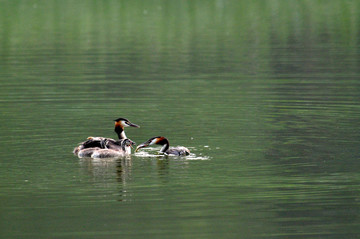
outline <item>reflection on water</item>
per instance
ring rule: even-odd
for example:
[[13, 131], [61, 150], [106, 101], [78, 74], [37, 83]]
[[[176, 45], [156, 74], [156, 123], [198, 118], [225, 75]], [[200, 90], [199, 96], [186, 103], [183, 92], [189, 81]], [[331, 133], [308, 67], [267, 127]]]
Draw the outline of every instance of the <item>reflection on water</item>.
[[[2, 155], [0, 162], [0, 202], [2, 206], [0, 232], [1, 238], [289, 238], [356, 238], [359, 234], [359, 131], [360, 124], [359, 39], [359, 1], [201, 1], [71, 1], [35, 1], [3, 1], [0, 10], [0, 132], [0, 148]], [[192, 151], [188, 157], [165, 157], [157, 154], [158, 148], [145, 149], [124, 159], [110, 160], [79, 159], [70, 153], [76, 144], [92, 134], [114, 138], [113, 120], [124, 116], [142, 127], [138, 129], [127, 129], [126, 135], [139, 144], [153, 135], [165, 135], [175, 145], [184, 145]]]
[[112, 187], [116, 181], [119, 184], [116, 184], [118, 188], [117, 190], [119, 198], [118, 201], [132, 201], [132, 194], [128, 192], [127, 185], [132, 179], [131, 175], [132, 171], [132, 160], [130, 156], [125, 158], [119, 159], [81, 159], [79, 160], [81, 167], [92, 179], [96, 183], [98, 187], [105, 187], [109, 186]]

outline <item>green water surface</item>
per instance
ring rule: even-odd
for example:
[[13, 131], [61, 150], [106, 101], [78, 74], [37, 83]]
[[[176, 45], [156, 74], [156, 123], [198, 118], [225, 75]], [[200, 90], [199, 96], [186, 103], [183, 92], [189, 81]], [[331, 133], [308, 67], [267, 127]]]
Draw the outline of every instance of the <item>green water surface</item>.
[[[357, 238], [360, 233], [360, 169], [359, 165], [360, 121], [360, 1], [284, 1], [280, 0], [258, 1], [74, 1], [32, 1], [0, 1], [0, 238], [292, 238]], [[152, 151], [144, 151], [122, 160], [79, 160], [71, 150], [88, 136], [116, 137], [113, 119], [125, 117], [142, 128], [126, 128], [127, 136], [139, 144], [154, 136], [165, 135], [173, 146], [181, 145], [189, 147], [193, 155], [183, 158], [153, 157]]]

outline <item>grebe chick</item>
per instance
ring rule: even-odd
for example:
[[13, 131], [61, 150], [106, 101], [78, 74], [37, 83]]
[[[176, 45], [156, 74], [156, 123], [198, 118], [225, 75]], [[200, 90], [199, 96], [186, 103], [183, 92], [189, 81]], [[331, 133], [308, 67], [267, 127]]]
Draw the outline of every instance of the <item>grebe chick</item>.
[[[135, 142], [134, 142], [129, 139], [124, 139], [122, 140], [116, 141], [115, 145], [113, 142], [110, 143], [114, 145], [109, 145], [111, 148], [100, 149], [94, 150], [92, 154], [91, 153], [91, 158], [117, 158], [127, 156], [131, 154], [131, 149], [134, 144], [135, 146]], [[120, 146], [120, 148], [115, 146], [116, 145]]]
[[[101, 150], [101, 148], [97, 147], [94, 147], [90, 148], [86, 148], [78, 150], [78, 152], [76, 154], [79, 158], [91, 158], [92, 154], [96, 151]], [[73, 153], [75, 154], [75, 152]]]
[[[74, 154], [79, 156], [78, 153], [82, 150], [86, 148], [96, 148], [96, 147], [104, 149], [105, 148], [104, 143], [107, 142], [116, 142], [116, 140], [110, 138], [100, 137], [88, 137], [86, 141], [80, 143], [79, 146], [75, 147], [73, 151]], [[115, 126], [114, 131], [117, 133], [119, 140], [125, 139], [127, 138], [124, 129], [124, 127], [134, 127], [138, 128], [141, 127], [131, 122], [125, 118], [119, 118], [115, 120]], [[88, 150], [89, 152], [92, 150]]]
[[162, 153], [166, 155], [185, 156], [190, 154], [190, 150], [185, 147], [181, 146], [173, 147], [170, 148], [168, 139], [162, 136], [156, 136], [158, 137], [153, 137], [148, 140], [145, 142], [137, 146], [136, 150], [134, 151], [136, 152], [141, 148], [147, 147], [154, 144], [162, 145], [164, 146], [160, 149], [160, 153]]

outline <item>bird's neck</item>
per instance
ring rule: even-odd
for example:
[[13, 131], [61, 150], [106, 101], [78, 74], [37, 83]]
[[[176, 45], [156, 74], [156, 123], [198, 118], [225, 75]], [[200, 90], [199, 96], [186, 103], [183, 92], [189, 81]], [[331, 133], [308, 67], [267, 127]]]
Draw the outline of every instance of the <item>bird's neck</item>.
[[131, 154], [131, 147], [129, 146], [128, 145], [125, 149], [125, 153], [127, 154]]
[[161, 140], [163, 141], [161, 142], [163, 146], [162, 147], [160, 150], [161, 153], [165, 153], [169, 148], [169, 141], [167, 139], [163, 139], [165, 140]]
[[127, 138], [125, 132], [123, 128], [119, 126], [115, 126], [115, 131], [117, 134], [119, 139], [125, 139]]
[[118, 135], [119, 139], [127, 139], [127, 137], [124, 130], [119, 134], [121, 135]]

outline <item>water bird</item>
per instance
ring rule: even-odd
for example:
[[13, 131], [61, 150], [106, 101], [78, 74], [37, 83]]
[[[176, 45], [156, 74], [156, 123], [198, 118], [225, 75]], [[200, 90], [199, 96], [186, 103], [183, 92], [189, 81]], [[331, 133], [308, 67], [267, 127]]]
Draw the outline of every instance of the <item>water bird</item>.
[[116, 141], [116, 143], [110, 142], [106, 145], [104, 149], [94, 150], [94, 151], [91, 156], [91, 158], [115, 158], [127, 156], [131, 154], [131, 149], [134, 144], [135, 146], [135, 142], [134, 142], [129, 139], [124, 139], [122, 140]]
[[[122, 148], [118, 146], [121, 140], [127, 139], [124, 129], [126, 127], [134, 127], [139, 128], [140, 126], [130, 122], [128, 119], [124, 118], [119, 118], [113, 121], [115, 121], [115, 126], [114, 130], [118, 136], [119, 140], [117, 141], [111, 138], [99, 137], [91, 137], [93, 136], [88, 137], [86, 141], [79, 143], [79, 145], [78, 146], [74, 148], [73, 153], [78, 156], [80, 157], [91, 157], [92, 154], [94, 150], [103, 149], [114, 149], [118, 151]], [[131, 149], [126, 149], [130, 152], [126, 152], [129, 154], [131, 153]], [[79, 156], [79, 152], [81, 152], [81, 155]]]
[[102, 146], [100, 147], [96, 147], [86, 148], [79, 150], [78, 154], [77, 154], [79, 158], [114, 158], [123, 157], [131, 154], [131, 149], [134, 144], [136, 143], [129, 139], [123, 139], [113, 142], [115, 141], [109, 141], [105, 138], [101, 142]]
[[185, 156], [190, 154], [190, 150], [183, 146], [171, 147], [167, 138], [162, 136], [156, 136], [158, 137], [153, 137], [141, 144], [136, 147], [135, 152], [136, 152], [141, 148], [147, 147], [154, 144], [162, 145], [162, 147], [159, 152], [166, 155]]

